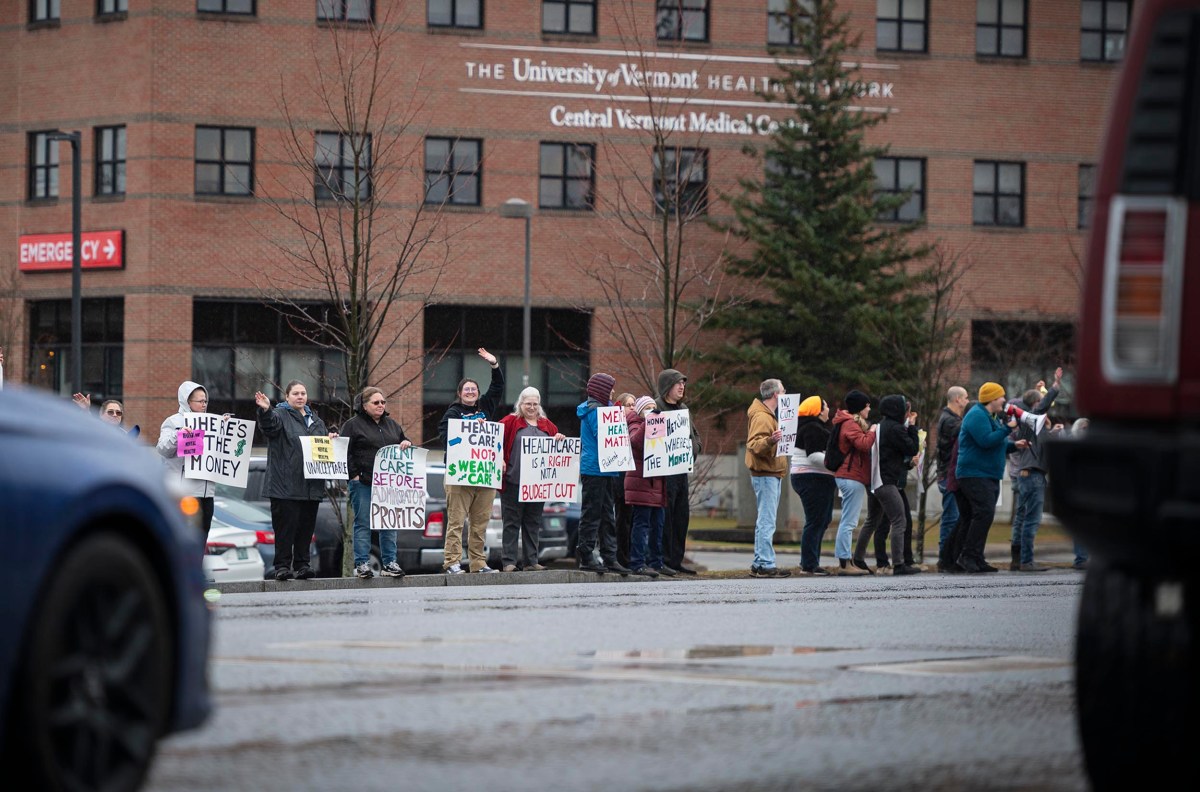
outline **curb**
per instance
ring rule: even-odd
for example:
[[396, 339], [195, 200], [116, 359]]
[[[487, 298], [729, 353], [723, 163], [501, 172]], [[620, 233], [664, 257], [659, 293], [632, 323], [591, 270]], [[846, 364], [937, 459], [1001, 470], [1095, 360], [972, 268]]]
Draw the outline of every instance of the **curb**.
[[408, 575], [402, 578], [378, 577], [368, 580], [355, 577], [333, 578], [316, 578], [304, 581], [277, 581], [271, 580], [207, 584], [206, 588], [215, 589], [224, 594], [241, 593], [274, 593], [286, 591], [346, 590], [368, 588], [415, 588], [511, 585], [570, 584], [645, 582], [657, 580], [678, 580], [684, 577], [655, 579], [634, 575], [622, 576], [615, 573], [600, 574], [570, 570], [547, 570], [539, 572], [500, 572], [493, 574], [467, 573], [459, 575], [449, 575], [444, 573]]

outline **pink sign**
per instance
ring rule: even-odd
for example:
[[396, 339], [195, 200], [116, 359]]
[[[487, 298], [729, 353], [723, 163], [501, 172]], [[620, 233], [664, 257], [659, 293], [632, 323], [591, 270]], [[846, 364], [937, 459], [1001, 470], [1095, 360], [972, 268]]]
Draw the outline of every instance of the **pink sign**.
[[200, 456], [204, 451], [204, 429], [180, 429], [177, 433], [177, 457], [187, 457]]
[[667, 416], [664, 414], [653, 414], [647, 416], [645, 420], [645, 439], [665, 438], [667, 434]]

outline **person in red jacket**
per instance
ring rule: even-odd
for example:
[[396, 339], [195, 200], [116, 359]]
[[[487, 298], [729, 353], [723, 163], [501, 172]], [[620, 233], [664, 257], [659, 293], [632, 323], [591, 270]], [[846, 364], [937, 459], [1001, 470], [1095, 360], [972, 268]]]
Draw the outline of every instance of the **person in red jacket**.
[[646, 424], [645, 417], [648, 412], [657, 411], [655, 400], [648, 396], [643, 396], [635, 402], [633, 410], [627, 419], [635, 469], [626, 472], [624, 479], [625, 502], [632, 507], [632, 523], [630, 545], [630, 567], [633, 574], [655, 578], [662, 574], [674, 575], [663, 563], [662, 541], [665, 500], [664, 477], [643, 477], [643, 460]]
[[842, 500], [841, 511], [834, 551], [840, 566], [833, 572], [843, 575], [866, 575], [865, 571], [855, 566], [852, 561], [852, 539], [871, 480], [871, 452], [876, 431], [866, 423], [871, 407], [871, 398], [859, 390], [851, 390], [844, 399], [845, 409], [838, 410], [833, 421], [833, 432], [838, 435], [838, 446], [845, 457], [835, 473], [835, 478]]
[[500, 494], [503, 525], [502, 538], [502, 572], [517, 571], [519, 561], [524, 571], [540, 571], [545, 568], [538, 563], [540, 534], [544, 502], [523, 502], [519, 501], [522, 438], [547, 436], [560, 440], [564, 437], [546, 416], [541, 404], [540, 392], [535, 387], [527, 387], [520, 392], [512, 413], [500, 419], [503, 428], [503, 458], [505, 467]]

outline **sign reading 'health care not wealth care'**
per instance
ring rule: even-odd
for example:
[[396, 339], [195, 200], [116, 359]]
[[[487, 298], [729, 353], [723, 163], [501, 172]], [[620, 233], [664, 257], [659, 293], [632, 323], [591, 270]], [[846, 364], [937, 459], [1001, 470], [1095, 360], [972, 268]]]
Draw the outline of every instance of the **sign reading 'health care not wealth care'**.
[[601, 472], [616, 472], [634, 470], [635, 465], [623, 406], [597, 407], [597, 444], [598, 464]]
[[412, 447], [401, 450], [400, 445], [390, 445], [382, 448], [376, 453], [371, 482], [370, 529], [375, 530], [419, 530], [424, 528], [426, 519], [427, 480], [426, 469], [427, 449]]
[[502, 485], [501, 459], [503, 446], [503, 424], [480, 420], [464, 420], [452, 419], [447, 422], [447, 437], [445, 483], [449, 485], [463, 485], [500, 489]]
[[349, 479], [348, 464], [348, 438], [331, 438], [323, 436], [304, 436], [299, 438], [302, 446], [304, 477], [308, 479], [345, 480]]
[[565, 438], [558, 441], [551, 436], [522, 437], [519, 502], [579, 501], [581, 438]]
[[201, 479], [243, 488], [247, 486], [252, 440], [256, 422], [213, 414], [203, 414], [184, 415], [184, 428], [179, 434], [188, 433], [191, 439], [180, 437], [194, 454], [182, 455], [184, 459], [184, 477], [192, 479]]

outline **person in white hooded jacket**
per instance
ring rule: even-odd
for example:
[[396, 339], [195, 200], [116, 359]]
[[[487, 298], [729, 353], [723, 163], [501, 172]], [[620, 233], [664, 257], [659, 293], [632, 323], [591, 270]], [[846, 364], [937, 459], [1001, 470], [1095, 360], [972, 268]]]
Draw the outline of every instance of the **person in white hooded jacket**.
[[200, 505], [201, 527], [206, 538], [211, 525], [214, 509], [215, 483], [202, 479], [189, 479], [184, 476], [184, 458], [177, 455], [177, 432], [185, 427], [185, 415], [207, 412], [208, 398], [207, 390], [197, 382], [185, 381], [179, 387], [177, 392], [179, 411], [165, 419], [162, 423], [156, 449], [163, 457], [170, 476], [174, 477], [186, 493], [197, 498]]

